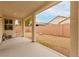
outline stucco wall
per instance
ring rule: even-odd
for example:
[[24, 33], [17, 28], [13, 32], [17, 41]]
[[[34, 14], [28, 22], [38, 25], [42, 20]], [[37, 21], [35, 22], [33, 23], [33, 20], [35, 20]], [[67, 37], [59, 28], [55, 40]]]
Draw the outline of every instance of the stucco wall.
[[2, 40], [3, 28], [3, 20], [4, 19], [0, 18], [0, 44]]

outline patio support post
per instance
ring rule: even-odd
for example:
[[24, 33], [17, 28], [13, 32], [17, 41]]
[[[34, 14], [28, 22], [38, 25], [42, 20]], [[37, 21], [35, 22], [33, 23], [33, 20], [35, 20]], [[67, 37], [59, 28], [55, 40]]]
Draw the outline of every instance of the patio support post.
[[33, 14], [32, 17], [32, 42], [35, 42], [36, 40], [36, 23], [35, 20], [36, 22], [35, 18], [35, 14]]
[[79, 2], [75, 1], [72, 1], [74, 2], [71, 2], [71, 17], [70, 24], [71, 36], [71, 51], [70, 56], [74, 57], [79, 56], [78, 53], [79, 53], [78, 50], [79, 50], [78, 47], [79, 42], [77, 41], [79, 41], [78, 37], [79, 29], [78, 31], [79, 25], [78, 27], [79, 23], [78, 20], [79, 14], [78, 16], [79, 12], [78, 14], [78, 7], [79, 9], [78, 4]]
[[25, 24], [23, 18], [22, 20], [22, 37], [24, 37], [25, 28]]

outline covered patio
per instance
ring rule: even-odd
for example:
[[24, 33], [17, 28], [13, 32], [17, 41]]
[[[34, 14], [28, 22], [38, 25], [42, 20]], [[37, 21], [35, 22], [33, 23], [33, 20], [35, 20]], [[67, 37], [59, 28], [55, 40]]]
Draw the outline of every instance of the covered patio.
[[[19, 2], [18, 1], [10, 2], [12, 1], [6, 2], [7, 1], [3, 2], [4, 1], [0, 2], [0, 54], [1, 58], [2, 56], [6, 57], [4, 56], [9, 57], [14, 57], [12, 56], [17, 57], [60, 57], [65, 55], [62, 55], [62, 54], [48, 48], [36, 42], [36, 23], [35, 16], [36, 14], [41, 12], [48, 8], [57, 4], [61, 2], [59, 1], [36, 1], [32, 2], [34, 1], [29, 2], [31, 1], [21, 2], [23, 1]], [[71, 46], [71, 51], [70, 56], [79, 56], [79, 52], [78, 47], [79, 49], [78, 44], [79, 46], [78, 42], [79, 44], [78, 39], [78, 7], [74, 7], [79, 5], [78, 4], [79, 2], [71, 2], [71, 26], [70, 25], [71, 31], [71, 42], [70, 40]], [[24, 24], [25, 19], [29, 19], [30, 17], [32, 20], [32, 41], [27, 38], [25, 38], [25, 22]], [[16, 27], [15, 22], [17, 20], [19, 21], [21, 26], [20, 27], [18, 30], [20, 30], [17, 35], [16, 31]], [[3, 41], [2, 40], [3, 33], [7, 33], [5, 34], [10, 36], [10, 39]]]
[[[38, 12], [39, 13], [44, 10], [50, 7], [55, 5], [56, 4], [60, 2], [52, 1], [53, 2], [47, 1], [42, 1], [36, 2], [38, 1], [32, 2], [27, 1], [29, 2], [27, 2], [0, 2], [0, 9], [1, 7], [0, 12], [0, 22], [1, 20], [0, 24], [1, 28], [0, 26], [1, 30], [0, 28], [1, 35], [0, 36], [1, 36], [0, 43], [1, 41], [0, 46], [0, 56], [3, 57], [1, 56], [6, 57], [14, 57], [12, 56], [17, 57], [60, 57], [64, 56], [64, 55], [55, 51], [50, 49], [50, 48], [44, 46], [34, 41], [36, 41], [36, 32], [35, 28], [36, 24], [35, 21], [36, 23], [35, 16]], [[25, 22], [24, 24], [25, 19], [29, 19], [30, 17], [32, 20], [32, 42], [30, 39], [26, 38], [25, 37]], [[8, 39], [9, 40], [2, 41], [2, 37], [3, 33], [6, 33], [6, 35], [11, 35], [12, 38]], [[17, 31], [19, 31], [17, 35], [16, 30], [16, 26], [18, 25], [15, 25], [16, 19], [19, 23], [20, 20], [20, 29], [19, 27]], [[9, 27], [10, 26], [14, 27], [13, 28]], [[10, 25], [9, 24], [10, 22]], [[7, 26], [8, 25], [8, 28]], [[35, 43], [32, 43], [33, 42]]]

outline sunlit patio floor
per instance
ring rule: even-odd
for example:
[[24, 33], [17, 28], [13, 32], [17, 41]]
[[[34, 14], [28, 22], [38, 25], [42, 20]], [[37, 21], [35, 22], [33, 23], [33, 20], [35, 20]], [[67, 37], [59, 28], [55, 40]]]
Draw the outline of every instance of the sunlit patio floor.
[[[70, 52], [70, 38], [62, 37], [55, 36], [49, 35], [44, 35], [46, 34], [41, 35], [37, 33], [36, 38], [37, 38], [37, 42], [38, 42], [46, 46], [59, 52], [67, 56], [69, 56]], [[25, 35], [26, 37], [31, 38], [32, 37], [31, 34], [32, 36], [31, 32], [26, 32]]]
[[17, 38], [16, 38], [8, 40], [5, 41], [0, 44], [0, 57], [63, 57], [65, 56], [53, 50], [38, 43], [34, 42], [35, 43], [31, 42], [32, 41], [27, 38], [19, 37]]

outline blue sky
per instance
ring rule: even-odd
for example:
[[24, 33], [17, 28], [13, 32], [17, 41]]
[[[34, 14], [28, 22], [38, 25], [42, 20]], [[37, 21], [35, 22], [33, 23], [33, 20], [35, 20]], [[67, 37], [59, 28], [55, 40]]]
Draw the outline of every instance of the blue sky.
[[42, 12], [36, 15], [36, 21], [38, 22], [42, 22], [46, 23], [53, 19], [54, 18], [58, 16], [61, 16], [70, 17], [70, 2], [68, 1], [64, 1], [60, 3]]

